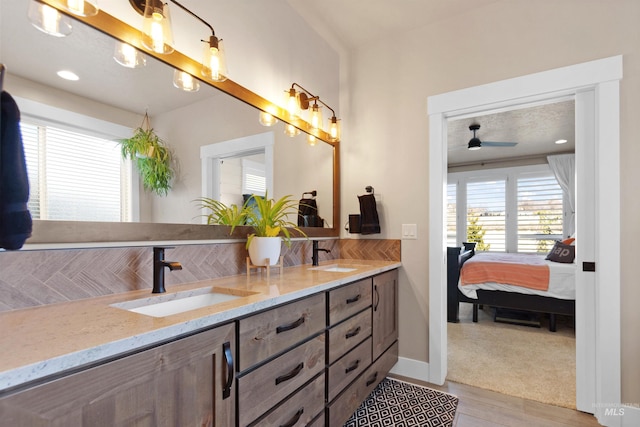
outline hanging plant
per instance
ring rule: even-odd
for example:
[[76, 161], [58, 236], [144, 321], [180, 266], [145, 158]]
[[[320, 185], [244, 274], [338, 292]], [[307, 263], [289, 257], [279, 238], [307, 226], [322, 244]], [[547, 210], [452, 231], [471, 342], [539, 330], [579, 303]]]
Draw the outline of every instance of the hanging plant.
[[122, 154], [123, 158], [132, 160], [142, 179], [145, 190], [152, 191], [161, 196], [166, 196], [171, 186], [171, 182], [175, 174], [172, 165], [171, 153], [164, 142], [157, 136], [151, 127], [149, 117], [146, 112], [141, 126], [135, 130], [131, 138], [120, 140]]

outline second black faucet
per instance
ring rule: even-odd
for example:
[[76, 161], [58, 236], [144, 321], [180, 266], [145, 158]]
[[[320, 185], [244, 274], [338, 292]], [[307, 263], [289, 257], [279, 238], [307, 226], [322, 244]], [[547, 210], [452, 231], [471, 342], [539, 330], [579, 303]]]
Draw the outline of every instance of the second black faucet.
[[172, 271], [182, 269], [182, 265], [178, 262], [169, 261], [165, 261], [164, 254], [164, 249], [173, 249], [173, 247], [153, 247], [153, 288], [152, 293], [162, 293], [166, 292], [164, 285], [164, 271], [165, 267]]
[[318, 262], [319, 260], [318, 256], [318, 252], [321, 251], [328, 253], [332, 252], [331, 251], [330, 249], [323, 248], [319, 248], [318, 245], [318, 241], [313, 239], [312, 244], [312, 265], [315, 266], [319, 266]]

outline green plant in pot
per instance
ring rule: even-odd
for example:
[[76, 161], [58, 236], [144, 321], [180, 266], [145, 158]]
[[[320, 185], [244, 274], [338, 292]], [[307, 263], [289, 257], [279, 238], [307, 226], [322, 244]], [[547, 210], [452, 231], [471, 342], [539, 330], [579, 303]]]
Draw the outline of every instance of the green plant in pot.
[[149, 191], [152, 191], [161, 196], [166, 196], [171, 187], [171, 182], [175, 175], [172, 165], [172, 161], [171, 154], [165, 143], [158, 137], [150, 126], [149, 116], [146, 113], [141, 127], [137, 128], [131, 138], [119, 140], [122, 156], [132, 160], [142, 179], [144, 188]]
[[266, 193], [264, 197], [253, 195], [248, 199], [240, 209], [235, 205], [227, 206], [221, 202], [205, 198], [199, 199], [202, 207], [211, 211], [207, 217], [208, 223], [230, 225], [232, 233], [237, 226], [247, 225], [254, 230], [248, 236], [246, 245], [252, 264], [261, 266], [267, 265], [267, 259], [270, 266], [279, 262], [282, 241], [287, 247], [291, 247], [291, 229], [306, 237], [305, 233], [293, 222], [289, 220], [289, 216], [297, 217], [297, 201], [293, 199], [291, 195], [284, 196], [278, 200], [270, 199]]

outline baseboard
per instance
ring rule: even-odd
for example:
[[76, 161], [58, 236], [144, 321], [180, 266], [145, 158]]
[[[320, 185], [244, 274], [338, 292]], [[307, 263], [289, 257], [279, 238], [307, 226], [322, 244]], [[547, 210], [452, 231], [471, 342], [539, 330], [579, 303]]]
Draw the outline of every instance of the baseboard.
[[429, 364], [426, 362], [419, 361], [402, 357], [399, 357], [397, 362], [389, 372], [393, 374], [418, 380], [426, 382], [429, 382]]
[[620, 427], [629, 427], [640, 426], [640, 407], [636, 406], [629, 406], [623, 405], [621, 409], [624, 409], [624, 414], [621, 418], [622, 422]]

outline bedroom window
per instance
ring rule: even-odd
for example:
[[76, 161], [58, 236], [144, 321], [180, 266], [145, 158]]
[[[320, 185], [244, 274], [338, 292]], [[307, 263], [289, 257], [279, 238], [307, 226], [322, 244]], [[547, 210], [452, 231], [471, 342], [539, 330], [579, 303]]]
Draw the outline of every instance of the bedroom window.
[[477, 249], [483, 251], [508, 252], [547, 253], [551, 248], [554, 241], [562, 238], [564, 210], [563, 193], [548, 165], [540, 165], [478, 171], [451, 173], [448, 177], [447, 198], [447, 246], [457, 246], [463, 241], [473, 241], [477, 243]]
[[114, 141], [56, 128], [46, 125], [30, 123], [22, 120], [21, 129], [29, 178], [30, 196], [28, 207], [34, 219], [92, 221], [130, 221], [130, 211], [127, 201], [131, 186], [130, 170], [121, 159], [119, 144]]

